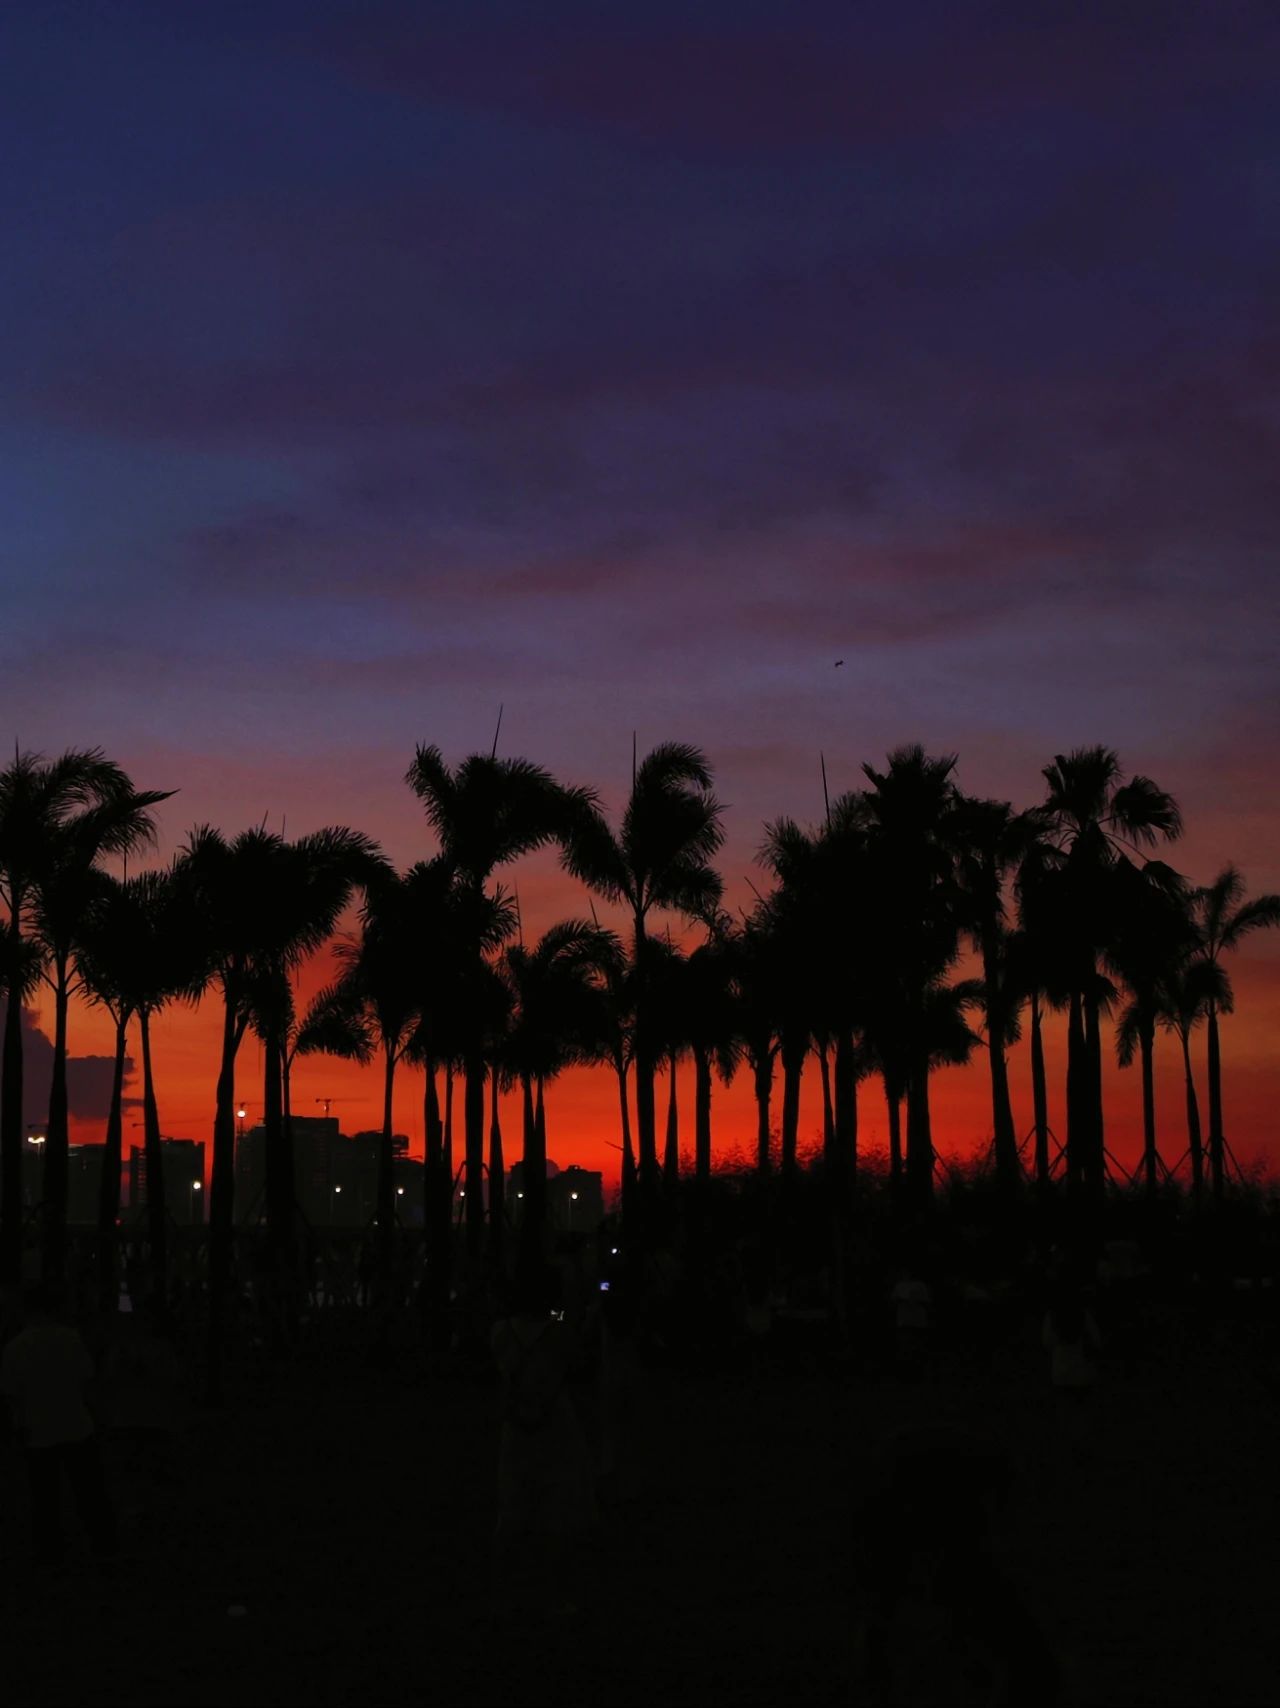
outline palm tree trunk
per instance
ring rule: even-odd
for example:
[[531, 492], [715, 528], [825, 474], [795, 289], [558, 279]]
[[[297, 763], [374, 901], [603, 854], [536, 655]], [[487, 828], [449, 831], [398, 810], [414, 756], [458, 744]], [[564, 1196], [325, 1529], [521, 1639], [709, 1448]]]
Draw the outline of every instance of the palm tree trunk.
[[857, 1083], [857, 1065], [854, 1041], [851, 1031], [842, 1027], [837, 1033], [834, 1070], [834, 1102], [835, 1144], [839, 1173], [839, 1188], [842, 1198], [847, 1196], [856, 1175], [858, 1134]]
[[0, 1079], [0, 1283], [15, 1287], [20, 1284], [22, 1271], [23, 1201], [22, 1167], [24, 1143], [22, 1004], [18, 980], [22, 948], [19, 932], [24, 895], [15, 885], [11, 890], [11, 941], [12, 965], [8, 968], [7, 997]]
[[1225, 1190], [1225, 1143], [1222, 1098], [1220, 1044], [1216, 1003], [1210, 1002], [1208, 1006], [1207, 1029], [1209, 1127], [1208, 1140], [1212, 1196], [1216, 1200], [1221, 1200]]
[[[1020, 1174], [1018, 1143], [1012, 1108], [1005, 1043], [1005, 1032], [1008, 1019], [1002, 997], [994, 997], [989, 993], [987, 1004], [987, 1038], [993, 1114], [993, 1146], [997, 1179], [1006, 1184], [1017, 1184]], [[991, 979], [998, 979], [998, 970], [988, 973], [988, 993], [992, 990]]]
[[441, 1115], [435, 1065], [428, 1056], [425, 1064], [423, 1218], [426, 1265], [426, 1297], [430, 1305], [440, 1305], [447, 1301], [451, 1212], [451, 1179], [446, 1166], [443, 1123]]
[[543, 1160], [544, 1180], [545, 1176], [547, 1150], [545, 1099], [545, 1078], [540, 1074], [536, 1079], [535, 1094], [535, 1130], [537, 1150]]
[[677, 1057], [674, 1048], [668, 1055], [669, 1086], [663, 1169], [663, 1184], [668, 1191], [675, 1190], [679, 1181], [679, 1122], [677, 1092]]
[[67, 1072], [69, 985], [67, 957], [63, 954], [54, 961], [54, 996], [55, 1014], [53, 1059], [43, 1163], [43, 1272], [46, 1284], [58, 1286], [65, 1281], [66, 1259], [66, 1228], [68, 1201], [68, 1127]]
[[474, 1263], [483, 1249], [485, 1212], [484, 1163], [486, 1065], [482, 1056], [471, 1054], [465, 1064], [464, 1109], [466, 1247], [468, 1260]]
[[643, 913], [637, 911], [634, 920], [635, 1001], [634, 1020], [634, 1060], [636, 1083], [636, 1113], [638, 1148], [639, 1185], [646, 1194], [658, 1182], [659, 1166], [656, 1146], [655, 1063], [649, 1045], [650, 1019], [648, 993], [645, 987], [647, 969], [645, 920]]
[[710, 1181], [712, 1162], [712, 1134], [711, 1121], [712, 1099], [712, 1071], [710, 1051], [697, 1045], [694, 1050], [695, 1084], [695, 1179], [704, 1185]]
[[164, 1186], [164, 1164], [152, 1065], [149, 1013], [144, 1007], [139, 1016], [144, 1080], [144, 1150], [146, 1166], [146, 1191], [147, 1219], [151, 1264], [152, 1304], [162, 1310], [167, 1300], [167, 1209]]
[[211, 1405], [222, 1403], [222, 1359], [226, 1308], [232, 1273], [235, 1125], [234, 1077], [236, 1056], [243, 1030], [237, 1015], [236, 998], [224, 991], [223, 1039], [216, 1097], [209, 1216], [209, 1302], [208, 1395]]
[[488, 1173], [489, 1187], [489, 1215], [492, 1247], [495, 1263], [501, 1269], [505, 1231], [505, 1168], [499, 1110], [499, 1073], [496, 1064], [490, 1070], [490, 1111]]
[[770, 1173], [771, 1157], [770, 1110], [773, 1072], [773, 1052], [767, 1046], [757, 1055], [754, 1067], [754, 1087], [757, 1109], [757, 1170], [762, 1176]]
[[446, 1062], [445, 1077], [445, 1104], [443, 1136], [445, 1161], [449, 1178], [451, 1195], [454, 1177], [454, 1146], [453, 1142], [454, 1122], [454, 1069], [452, 1059]]
[[931, 1136], [931, 1120], [929, 1100], [929, 1064], [923, 1049], [918, 1047], [908, 1076], [906, 1094], [907, 1111], [906, 1158], [907, 1183], [915, 1203], [926, 1203], [932, 1195], [933, 1185], [934, 1155]]
[[633, 1148], [627, 1080], [627, 1065], [624, 1051], [620, 1047], [614, 1051], [614, 1066], [618, 1087], [622, 1143], [621, 1206], [624, 1220], [636, 1211], [637, 1167], [635, 1153]]
[[98, 1286], [100, 1306], [104, 1313], [113, 1313], [117, 1309], [119, 1289], [117, 1269], [118, 1244], [117, 1227], [119, 1216], [121, 1186], [123, 1085], [127, 1047], [127, 1016], [117, 1020], [111, 1097], [107, 1119], [99, 1188], [97, 1228], [98, 1266]]
[[807, 1053], [807, 1040], [800, 1042], [789, 1040], [782, 1048], [783, 1082], [783, 1100], [781, 1124], [781, 1167], [784, 1180], [794, 1180], [798, 1167], [798, 1132], [800, 1113], [800, 1100], [804, 1061]]
[[901, 1097], [898, 1087], [885, 1080], [885, 1091], [888, 1116], [890, 1172], [891, 1188], [899, 1186], [903, 1173], [902, 1136], [901, 1131]]
[[1100, 1009], [1096, 994], [1086, 993], [1084, 1004], [1087, 1073], [1086, 1084], [1093, 1189], [1096, 1194], [1101, 1194], [1106, 1178], [1105, 1124], [1104, 1119]]
[[283, 1120], [282, 1052], [278, 1035], [272, 1029], [263, 1040], [263, 1072], [264, 1076], [263, 1115], [265, 1157], [265, 1187], [268, 1246], [277, 1267], [284, 1263], [290, 1245], [296, 1196], [292, 1150]]
[[1156, 1138], [1154, 1071], [1154, 1021], [1144, 1020], [1140, 1034], [1144, 1147], [1143, 1158], [1145, 1185], [1148, 1195], [1154, 1195], [1158, 1186], [1159, 1159]]
[[1081, 1188], [1088, 1178], [1089, 1136], [1084, 1082], [1086, 1077], [1083, 1013], [1080, 993], [1073, 989], [1070, 993], [1066, 1081], [1068, 1185], [1075, 1190]]
[[834, 1178], [836, 1162], [835, 1125], [829, 1054], [825, 1039], [819, 1044], [818, 1051], [823, 1109], [823, 1145], [824, 1169], [828, 1179]]
[[1203, 1155], [1199, 1106], [1192, 1066], [1189, 1031], [1183, 1030], [1180, 1035], [1184, 1064], [1185, 1090], [1189, 1148], [1192, 1170], [1193, 1195], [1198, 1202], [1202, 1194], [1203, 1186]]
[[533, 1080], [530, 1072], [522, 1071], [521, 1076], [522, 1110], [521, 1225], [521, 1249], [531, 1257], [541, 1250], [546, 1214], [546, 1158], [542, 1132], [537, 1123], [534, 1099]]
[[1047, 1084], [1039, 994], [1034, 990], [1031, 995], [1031, 1028], [1030, 1051], [1033, 1105], [1034, 1143], [1034, 1162], [1037, 1185], [1042, 1189], [1047, 1189], [1050, 1179], [1049, 1138]]
[[389, 1040], [384, 1042], [382, 1119], [379, 1143], [376, 1185], [376, 1213], [378, 1264], [382, 1286], [389, 1287], [394, 1251], [395, 1194], [394, 1181], [394, 1134], [393, 1095], [396, 1060], [396, 1046]]

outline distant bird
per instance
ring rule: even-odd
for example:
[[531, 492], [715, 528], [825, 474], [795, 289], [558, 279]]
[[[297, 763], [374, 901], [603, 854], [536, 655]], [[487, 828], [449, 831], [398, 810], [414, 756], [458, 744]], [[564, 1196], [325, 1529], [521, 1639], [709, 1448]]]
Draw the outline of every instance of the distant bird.
[[838, 668], [842, 666], [844, 662], [843, 658], [835, 661], [834, 668]]

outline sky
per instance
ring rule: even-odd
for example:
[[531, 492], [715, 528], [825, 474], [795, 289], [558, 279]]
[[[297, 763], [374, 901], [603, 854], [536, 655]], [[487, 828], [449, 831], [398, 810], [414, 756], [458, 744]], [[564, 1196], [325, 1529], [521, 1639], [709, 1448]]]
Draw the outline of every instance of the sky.
[[[821, 813], [820, 751], [836, 789], [902, 741], [957, 754], [964, 788], [1030, 805], [1053, 754], [1100, 741], [1179, 797], [1189, 828], [1172, 861], [1200, 882], [1234, 859], [1254, 890], [1280, 889], [1277, 825], [1280, 122], [1274, 88], [1280, 12], [1245, 0], [1071, 4], [714, 0], [432, 4], [47, 0], [0, 16], [0, 699], [7, 739], [43, 752], [100, 744], [145, 787], [172, 788], [157, 856], [170, 856], [193, 824], [359, 825], [403, 866], [433, 847], [403, 774], [419, 741], [455, 759], [490, 744], [500, 703], [503, 746], [620, 802], [637, 741], [690, 740], [708, 752], [727, 811], [723, 867], [732, 901], [748, 900], [764, 821]], [[1280, 1078], [1280, 944], [1255, 940], [1233, 965], [1240, 999], [1227, 1033], [1227, 1133], [1242, 1155], [1274, 1155]], [[216, 1018], [211, 1005], [161, 1022], [156, 1066], [165, 1132], [207, 1137], [216, 1069]], [[613, 1091], [582, 1075], [552, 1093], [550, 1154], [612, 1169]], [[989, 1134], [981, 1065], [937, 1082], [940, 1146], [969, 1151]], [[348, 1065], [300, 1068], [297, 1107], [329, 1094], [347, 1131], [377, 1122], [377, 1088]], [[544, 857], [514, 870], [529, 931], [585, 909], [582, 894]], [[1109, 1071], [1119, 1153], [1136, 1149], [1137, 1074]], [[1180, 1150], [1181, 1086], [1165, 1045], [1161, 1127]], [[78, 1014], [72, 1049], [88, 1056], [110, 1047], [98, 1017]], [[726, 1092], [726, 1141], [751, 1138], [749, 1098]], [[396, 1114], [420, 1145], [420, 1088], [408, 1082]], [[868, 1087], [866, 1130], [883, 1144], [884, 1116]]]

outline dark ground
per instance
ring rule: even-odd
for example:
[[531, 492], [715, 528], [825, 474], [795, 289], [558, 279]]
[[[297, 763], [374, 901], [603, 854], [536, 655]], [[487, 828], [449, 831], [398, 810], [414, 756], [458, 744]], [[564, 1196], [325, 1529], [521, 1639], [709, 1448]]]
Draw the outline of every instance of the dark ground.
[[[595, 1600], [576, 1622], [515, 1631], [488, 1602], [495, 1431], [493, 1390], [479, 1376], [430, 1381], [406, 1369], [368, 1369], [354, 1352], [246, 1376], [223, 1414], [189, 1410], [181, 1424], [167, 1493], [141, 1444], [113, 1438], [109, 1454], [129, 1562], [107, 1583], [80, 1553], [51, 1586], [27, 1578], [18, 1461], [12, 1448], [3, 1457], [4, 1697], [15, 1704], [706, 1703], [846, 1702], [863, 1698], [855, 1658], [850, 1515], [881, 1440], [902, 1424], [951, 1420], [1012, 1445], [1018, 1485], [998, 1528], [1000, 1553], [1061, 1657], [1066, 1702], [1086, 1704], [1263, 1704], [1280, 1702], [1276, 1471], [1277, 1401], [1259, 1379], [1249, 1337], [1209, 1332], [1169, 1336], [1137, 1376], [1110, 1380], [1083, 1408], [1059, 1408], [1033, 1351], [981, 1386], [954, 1371], [910, 1389], [885, 1376], [652, 1374], [639, 1420], [649, 1450], [638, 1468], [638, 1498], [607, 1515], [591, 1566]], [[980, 1701], [955, 1679], [954, 1649], [939, 1618], [922, 1609], [907, 1621], [900, 1687], [904, 1701]]]

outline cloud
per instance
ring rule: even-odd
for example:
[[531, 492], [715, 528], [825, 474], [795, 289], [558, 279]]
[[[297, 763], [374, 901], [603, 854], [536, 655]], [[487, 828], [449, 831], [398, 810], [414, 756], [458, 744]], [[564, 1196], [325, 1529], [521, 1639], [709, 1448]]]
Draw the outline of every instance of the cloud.
[[[24, 1008], [22, 1016], [23, 1066], [23, 1118], [27, 1123], [47, 1120], [54, 1059], [53, 1044], [31, 1011]], [[67, 1062], [67, 1088], [69, 1113], [73, 1120], [105, 1121], [109, 1111], [114, 1070], [113, 1057], [71, 1054]], [[125, 1083], [126, 1089], [136, 1073], [134, 1057], [125, 1056]], [[7, 1003], [0, 997], [0, 1028], [3, 1024]], [[141, 1099], [125, 1096], [126, 1107], [136, 1106]]]

